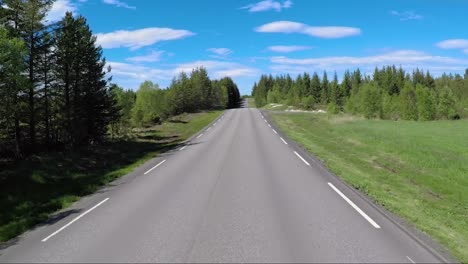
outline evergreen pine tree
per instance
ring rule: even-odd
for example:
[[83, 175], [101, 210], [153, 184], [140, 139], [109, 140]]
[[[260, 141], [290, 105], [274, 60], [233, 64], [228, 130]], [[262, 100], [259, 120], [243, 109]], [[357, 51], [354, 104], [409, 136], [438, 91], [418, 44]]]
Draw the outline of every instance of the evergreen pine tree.
[[319, 77], [317, 73], [315, 72], [314, 72], [310, 85], [311, 95], [314, 99], [315, 104], [316, 103], [319, 103], [321, 98], [320, 99], [321, 91], [321, 82]]
[[104, 69], [106, 63], [102, 56], [102, 48], [96, 45], [96, 38], [92, 33], [84, 17], [80, 16], [75, 19], [72, 14], [68, 11], [60, 23], [56, 35], [56, 52], [57, 56], [56, 73], [58, 89], [63, 99], [62, 110], [65, 115], [63, 118], [64, 128], [64, 132], [63, 139], [68, 146], [76, 147], [102, 141], [107, 131], [107, 127], [113, 120], [117, 118], [116, 102], [107, 85], [106, 73]]
[[22, 143], [20, 123], [20, 116], [22, 111], [20, 98], [20, 94], [24, 93], [23, 87], [26, 81], [22, 73], [26, 70], [26, 65], [23, 63], [26, 56], [26, 49], [23, 41], [18, 38], [11, 38], [6, 29], [0, 26], [0, 102], [2, 102], [0, 105], [0, 150], [2, 146], [12, 151], [16, 158], [22, 157]]
[[328, 72], [324, 71], [323, 78], [322, 77], [321, 94], [321, 102], [323, 105], [327, 105], [329, 102], [329, 92], [330, 94], [329, 87], [329, 83], [327, 73]]

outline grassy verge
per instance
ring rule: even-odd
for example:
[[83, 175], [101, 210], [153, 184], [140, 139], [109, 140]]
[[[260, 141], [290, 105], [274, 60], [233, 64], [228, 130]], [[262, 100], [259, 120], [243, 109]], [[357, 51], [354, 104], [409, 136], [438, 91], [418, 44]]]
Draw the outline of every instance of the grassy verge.
[[268, 104], [264, 106], [263, 105], [262, 109], [267, 110], [280, 111], [284, 111], [290, 109], [292, 109], [292, 107], [287, 106], [289, 105], [279, 104]]
[[468, 263], [468, 120], [456, 121], [440, 121], [426, 122], [365, 120], [348, 116], [326, 117], [328, 116], [306, 113], [272, 113], [273, 120], [289, 137], [299, 143], [322, 160], [330, 170], [392, 212], [404, 218], [443, 244], [457, 257], [463, 262]]
[[90, 149], [82, 150], [71, 153], [58, 153], [35, 156], [17, 163], [0, 162], [0, 229], [0, 241], [6, 241], [20, 234], [35, 225], [47, 219], [51, 213], [67, 207], [82, 196], [92, 193], [101, 186], [127, 174], [143, 163], [161, 153], [174, 147], [207, 125], [220, 115], [223, 111], [214, 111], [206, 113], [187, 114], [176, 117], [160, 125], [136, 131], [134, 139], [114, 142]]

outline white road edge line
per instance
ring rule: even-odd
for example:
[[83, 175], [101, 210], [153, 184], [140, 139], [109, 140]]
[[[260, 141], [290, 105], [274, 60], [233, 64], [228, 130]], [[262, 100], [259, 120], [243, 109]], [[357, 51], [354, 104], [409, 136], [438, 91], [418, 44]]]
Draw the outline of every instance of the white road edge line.
[[268, 125], [271, 129], [271, 125], [269, 124]]
[[300, 155], [295, 151], [294, 150], [295, 155], [301, 159], [307, 166], [310, 166], [310, 164]]
[[42, 240], [40, 241], [45, 242], [48, 240], [52, 237], [56, 235], [71, 225], [75, 222], [89, 213], [104, 203], [110, 199], [108, 198], [105, 199], [93, 207], [87, 210], [87, 211], [75, 218], [67, 224], [62, 227]]
[[195, 138], [197, 139], [201, 138], [204, 134], [203, 133], [198, 136]]
[[278, 134], [276, 130], [272, 129], [272, 131], [276, 134]]
[[288, 144], [282, 137], [279, 138], [282, 140], [285, 145], [289, 145]]
[[181, 151], [185, 149], [186, 147], [187, 146], [183, 146], [183, 147], [179, 149]]
[[348, 198], [338, 189], [331, 183], [328, 183], [329, 186], [337, 193], [350, 205], [363, 217], [373, 226], [377, 229], [378, 229], [382, 228], [371, 218], [364, 212], [355, 204]]
[[407, 259], [412, 263], [416, 263], [416, 262], [412, 260], [409, 256], [406, 256]]
[[264, 122], [267, 123], [268, 123], [267, 120], [264, 119]]
[[165, 162], [167, 161], [165, 160], [163, 160], [163, 161], [159, 163], [155, 166], [150, 169], [144, 173], [144, 175], [148, 175], [147, 174], [161, 165]]
[[207, 130], [207, 132], [211, 130], [211, 128], [210, 126]]

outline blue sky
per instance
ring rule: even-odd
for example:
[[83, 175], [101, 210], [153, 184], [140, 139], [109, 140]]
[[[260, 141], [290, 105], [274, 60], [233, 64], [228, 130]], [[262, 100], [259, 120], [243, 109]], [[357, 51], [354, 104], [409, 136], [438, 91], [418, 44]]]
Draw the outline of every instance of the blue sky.
[[201, 0], [197, 1], [183, 0], [57, 0], [49, 17], [50, 20], [58, 20], [66, 9], [86, 17], [99, 43], [104, 49], [104, 55], [112, 69], [113, 81], [126, 88], [136, 89], [145, 79], [158, 83], [162, 87], [167, 87], [174, 76], [181, 71], [190, 71], [193, 67], [202, 66], [207, 68], [212, 79], [229, 75], [236, 81], [243, 94], [250, 94], [253, 83], [263, 74], [282, 74], [289, 73], [294, 76], [301, 72], [328, 71], [330, 75], [335, 70], [340, 76], [345, 69], [354, 69], [358, 67], [365, 73], [371, 73], [376, 66], [396, 64], [409, 69], [417, 67], [429, 70], [438, 76], [443, 72], [462, 73], [468, 66], [468, 0], [420, 0], [354, 1], [332, 0], [322, 1], [300, 0]]

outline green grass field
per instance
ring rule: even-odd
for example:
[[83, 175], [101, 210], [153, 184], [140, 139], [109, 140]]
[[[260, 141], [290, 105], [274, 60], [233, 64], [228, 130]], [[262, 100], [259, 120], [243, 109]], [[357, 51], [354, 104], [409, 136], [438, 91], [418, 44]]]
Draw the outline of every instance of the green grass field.
[[367, 120], [349, 116], [329, 117], [325, 114], [295, 113], [284, 113], [276, 112], [271, 114], [274, 121], [289, 137], [299, 143], [322, 160], [330, 170], [392, 212], [402, 217], [446, 246], [459, 260], [468, 264], [468, 120], [423, 122]]
[[58, 153], [35, 156], [17, 163], [9, 163], [0, 161], [0, 221], [0, 241], [6, 241], [20, 234], [35, 225], [49, 218], [50, 214], [67, 207], [77, 200], [82, 196], [93, 193], [100, 187], [130, 172], [143, 163], [163, 152], [173, 148], [206, 126], [220, 115], [223, 111], [213, 111], [208, 113], [187, 114], [175, 117], [160, 125], [137, 131], [134, 138], [129, 140], [114, 142], [90, 149], [77, 151], [73, 153]]

